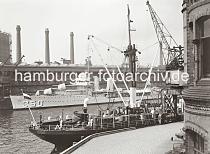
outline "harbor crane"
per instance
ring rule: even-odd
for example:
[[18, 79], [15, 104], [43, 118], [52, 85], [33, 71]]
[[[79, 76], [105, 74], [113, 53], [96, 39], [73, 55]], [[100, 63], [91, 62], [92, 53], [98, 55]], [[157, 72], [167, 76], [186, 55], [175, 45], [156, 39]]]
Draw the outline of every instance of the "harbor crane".
[[179, 69], [183, 70], [183, 48], [180, 44], [179, 47], [177, 43], [166, 27], [159, 17], [158, 15], [152, 7], [148, 0], [146, 3], [149, 9], [149, 10], [153, 23], [156, 34], [160, 47], [160, 65], [165, 65], [167, 70], [175, 70]]
[[[152, 20], [156, 34], [160, 47], [160, 66], [162, 65], [166, 67], [166, 73], [167, 77], [166, 81], [166, 85], [163, 89], [163, 108], [166, 113], [168, 109], [169, 110], [172, 110], [175, 115], [177, 115], [178, 111], [177, 110], [177, 105], [182, 99], [181, 94], [185, 84], [181, 78], [184, 69], [183, 50], [184, 50], [182, 46], [177, 44], [177, 43], [166, 27], [161, 20], [158, 15], [152, 7], [148, 0], [146, 4], [148, 7]], [[173, 79], [176, 74], [176, 80]], [[183, 110], [183, 105], [182, 108]]]

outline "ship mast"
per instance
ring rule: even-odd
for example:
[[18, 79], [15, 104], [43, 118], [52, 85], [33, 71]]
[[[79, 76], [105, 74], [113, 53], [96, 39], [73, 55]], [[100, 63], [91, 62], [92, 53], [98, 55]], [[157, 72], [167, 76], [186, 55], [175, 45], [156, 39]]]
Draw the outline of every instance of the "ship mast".
[[129, 65], [130, 73], [132, 74], [132, 78], [130, 90], [130, 107], [133, 108], [136, 103], [136, 80], [135, 76], [136, 68], [136, 53], [137, 51], [135, 47], [135, 44], [132, 45], [131, 40], [131, 31], [133, 31], [130, 26], [131, 22], [132, 22], [134, 21], [130, 20], [130, 12], [129, 5], [127, 5], [128, 11], [128, 16], [127, 14], [128, 22], [128, 32], [129, 40], [129, 44], [126, 50], [127, 51], [124, 51], [125, 56], [129, 58]]
[[130, 24], [132, 21], [130, 19], [130, 12], [129, 5], [127, 5], [128, 11], [127, 20], [128, 18], [128, 32], [129, 42], [129, 46], [131, 46], [131, 31]]

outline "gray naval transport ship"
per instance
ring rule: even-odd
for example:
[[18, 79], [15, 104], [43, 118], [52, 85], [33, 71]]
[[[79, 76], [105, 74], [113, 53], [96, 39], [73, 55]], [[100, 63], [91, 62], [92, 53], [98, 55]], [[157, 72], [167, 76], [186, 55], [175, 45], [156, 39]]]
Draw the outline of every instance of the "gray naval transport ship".
[[93, 104], [101, 104], [116, 101], [114, 102], [119, 102], [121, 101], [119, 97], [114, 96], [112, 93], [112, 97], [108, 97], [106, 91], [109, 90], [113, 89], [113, 85], [110, 85], [113, 83], [107, 82], [107, 88], [105, 89], [99, 89], [99, 82], [97, 77], [94, 78], [94, 83], [91, 83], [88, 77], [88, 72], [84, 72], [79, 74], [74, 83], [67, 85], [63, 83], [64, 84], [55, 85], [50, 88], [43, 90], [37, 90], [37, 92], [33, 95], [29, 95], [23, 92], [23, 94], [21, 95], [10, 95], [11, 102], [12, 106], [12, 109], [16, 110], [17, 109], [40, 108], [57, 107], [61, 107], [78, 105], [82, 105], [84, 100], [84, 99], [88, 97], [90, 103]]

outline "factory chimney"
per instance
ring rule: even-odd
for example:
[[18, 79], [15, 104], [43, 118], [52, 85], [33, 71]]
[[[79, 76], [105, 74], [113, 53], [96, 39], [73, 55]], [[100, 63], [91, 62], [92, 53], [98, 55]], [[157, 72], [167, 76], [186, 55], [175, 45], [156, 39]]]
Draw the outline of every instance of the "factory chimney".
[[50, 63], [50, 57], [49, 44], [49, 30], [47, 27], [45, 30], [45, 63], [49, 65]]
[[72, 31], [70, 34], [70, 58], [71, 64], [74, 64], [74, 39], [73, 36], [74, 38], [74, 34]]
[[21, 32], [20, 34], [21, 29], [20, 25], [17, 25], [16, 30], [16, 34], [17, 32], [16, 37], [16, 62], [22, 63], [21, 62]]

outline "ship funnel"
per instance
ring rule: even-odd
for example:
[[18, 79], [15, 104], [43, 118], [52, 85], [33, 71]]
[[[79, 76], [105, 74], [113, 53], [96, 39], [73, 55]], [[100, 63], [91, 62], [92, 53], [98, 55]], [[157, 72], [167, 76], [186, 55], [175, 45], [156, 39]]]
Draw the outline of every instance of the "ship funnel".
[[16, 62], [17, 62], [21, 63], [22, 59], [21, 61], [21, 32], [20, 34], [21, 29], [20, 25], [17, 25], [16, 30]]
[[74, 34], [72, 31], [70, 34], [70, 58], [71, 64], [74, 64]]
[[106, 87], [107, 91], [113, 91], [113, 79], [112, 78], [108, 78], [107, 81], [107, 89]]
[[94, 78], [94, 90], [97, 91], [99, 90], [99, 77], [97, 76], [92, 77]]
[[89, 101], [89, 98], [85, 98], [83, 104], [83, 112], [86, 113], [87, 113], [87, 105]]
[[45, 63], [49, 65], [50, 63], [50, 57], [49, 44], [49, 30], [47, 27], [45, 30]]

